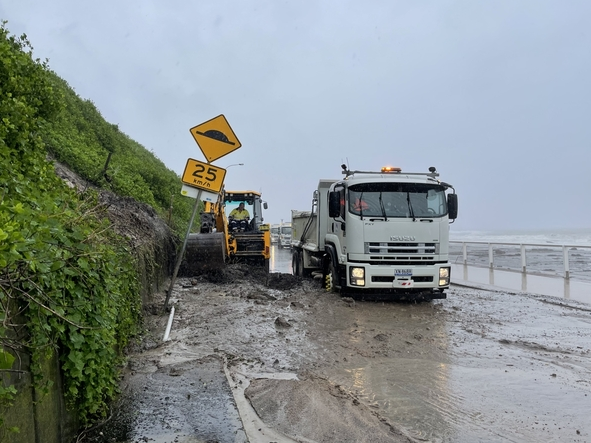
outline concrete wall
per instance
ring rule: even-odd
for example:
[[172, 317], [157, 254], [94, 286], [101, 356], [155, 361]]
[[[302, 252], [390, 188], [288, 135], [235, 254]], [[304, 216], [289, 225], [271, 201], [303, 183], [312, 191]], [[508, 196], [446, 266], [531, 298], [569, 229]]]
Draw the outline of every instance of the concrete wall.
[[[0, 431], [0, 442], [21, 443], [62, 443], [70, 441], [72, 437], [76, 435], [77, 424], [72, 413], [67, 413], [63, 398], [63, 392], [57, 355], [54, 353], [42, 363], [42, 369], [45, 385], [39, 388], [34, 388], [31, 382], [31, 375], [29, 371], [30, 359], [26, 354], [20, 354], [20, 364], [15, 362], [13, 369], [21, 372], [2, 373], [4, 385], [14, 385], [18, 392], [13, 405], [3, 411], [4, 426]], [[18, 432], [11, 432], [9, 429], [14, 427], [18, 428]]]

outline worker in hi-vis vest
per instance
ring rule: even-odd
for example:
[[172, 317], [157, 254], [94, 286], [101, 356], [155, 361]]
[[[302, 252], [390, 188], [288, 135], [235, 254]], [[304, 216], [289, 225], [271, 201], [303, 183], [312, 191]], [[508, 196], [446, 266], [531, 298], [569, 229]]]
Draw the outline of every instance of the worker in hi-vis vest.
[[229, 215], [230, 225], [230, 231], [240, 230], [243, 231], [247, 230], [248, 224], [249, 218], [250, 220], [250, 215], [248, 211], [245, 207], [244, 202], [240, 202], [237, 208], [231, 211]]

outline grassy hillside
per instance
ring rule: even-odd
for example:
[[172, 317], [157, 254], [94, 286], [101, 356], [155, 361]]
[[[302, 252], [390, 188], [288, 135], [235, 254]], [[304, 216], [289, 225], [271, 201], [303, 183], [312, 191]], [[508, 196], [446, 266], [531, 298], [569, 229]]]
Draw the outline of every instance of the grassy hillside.
[[[48, 74], [52, 86], [62, 99], [63, 108], [49, 124], [41, 137], [48, 151], [58, 160], [95, 185], [112, 191], [121, 196], [130, 196], [155, 208], [163, 218], [171, 221], [171, 227], [184, 235], [192, 207], [192, 201], [180, 195], [181, 182], [179, 177], [169, 169], [152, 153], [120, 131], [116, 125], [106, 122], [90, 100], [83, 100], [70, 88], [66, 82], [49, 71]], [[172, 202], [172, 215], [169, 211]]]
[[[3, 423], [3, 413], [17, 394], [10, 377], [21, 369], [19, 355], [32, 355], [31, 375], [38, 389], [50, 381], [41, 379], [40, 367], [49, 354], [59, 354], [68, 404], [83, 425], [104, 416], [109, 402], [116, 395], [118, 374], [116, 365], [129, 338], [136, 332], [140, 317], [137, 268], [126, 242], [117, 236], [110, 227], [92, 189], [79, 193], [69, 188], [56, 175], [48, 153], [95, 185], [149, 204], [179, 232], [184, 234], [192, 205], [191, 200], [180, 196], [181, 179], [152, 154], [102, 118], [92, 102], [82, 99], [43, 62], [34, 58], [31, 46], [25, 37], [12, 36], [3, 22], [0, 28], [0, 346], [0, 441], [10, 429], [10, 423]], [[171, 197], [176, 198], [170, 214]]]

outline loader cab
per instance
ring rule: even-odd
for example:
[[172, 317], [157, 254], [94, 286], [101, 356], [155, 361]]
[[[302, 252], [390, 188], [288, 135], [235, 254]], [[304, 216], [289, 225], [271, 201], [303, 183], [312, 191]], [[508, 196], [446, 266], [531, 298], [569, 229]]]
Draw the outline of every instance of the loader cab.
[[260, 193], [253, 191], [226, 191], [224, 195], [224, 210], [227, 220], [231, 212], [238, 207], [240, 203], [244, 203], [244, 208], [249, 212], [249, 219], [245, 231], [259, 231], [264, 222], [263, 215], [263, 209], [267, 209], [267, 203], [262, 200]]

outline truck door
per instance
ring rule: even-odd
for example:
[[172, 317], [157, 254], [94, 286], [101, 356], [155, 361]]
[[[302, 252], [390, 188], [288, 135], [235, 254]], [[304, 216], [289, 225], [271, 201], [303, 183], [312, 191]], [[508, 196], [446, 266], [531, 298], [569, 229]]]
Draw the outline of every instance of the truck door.
[[329, 232], [333, 235], [332, 237], [337, 254], [346, 254], [346, 248], [344, 240], [346, 236], [346, 198], [345, 187], [342, 185], [337, 185], [334, 189], [332, 196], [334, 204], [333, 203], [332, 219], [329, 228]]

